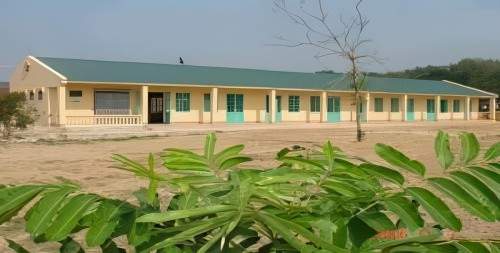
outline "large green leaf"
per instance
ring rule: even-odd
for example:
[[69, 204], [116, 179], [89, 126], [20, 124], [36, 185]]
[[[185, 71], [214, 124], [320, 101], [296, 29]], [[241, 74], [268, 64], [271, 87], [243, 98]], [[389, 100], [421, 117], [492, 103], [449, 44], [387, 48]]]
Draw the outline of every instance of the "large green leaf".
[[455, 171], [451, 173], [451, 178], [459, 185], [472, 195], [473, 195], [475, 199], [490, 209], [496, 215], [497, 219], [500, 219], [500, 201], [497, 197], [494, 192], [478, 179], [468, 173], [461, 171]]
[[461, 231], [462, 225], [460, 221], [444, 202], [440, 198], [436, 197], [433, 193], [426, 189], [418, 187], [410, 187], [406, 189], [406, 190], [412, 197], [420, 203], [427, 212], [433, 219], [444, 227], [451, 229], [455, 231]]
[[47, 229], [45, 234], [47, 239], [53, 241], [59, 241], [64, 239], [68, 236], [78, 223], [80, 219], [92, 209], [96, 207], [94, 203], [99, 199], [94, 195], [88, 194], [80, 194], [70, 199], [60, 210], [52, 223]]
[[102, 253], [126, 253], [126, 250], [122, 248], [120, 248], [111, 240], [110, 240], [101, 245], [101, 247]]
[[[205, 253], [211, 249], [214, 245], [216, 243], [221, 240], [221, 238], [227, 234], [228, 225], [227, 224], [217, 231], [200, 249], [198, 249], [197, 253]], [[222, 244], [220, 248], [223, 248], [224, 245]], [[219, 249], [216, 250], [219, 251]]]
[[322, 187], [336, 192], [339, 194], [349, 197], [357, 197], [360, 193], [360, 191], [356, 185], [351, 184], [351, 183], [340, 180], [333, 177], [330, 177], [323, 182]]
[[24, 185], [20, 186], [0, 188], [0, 225], [12, 217], [16, 215], [20, 209], [21, 209], [44, 189], [45, 189], [45, 186], [33, 185]]
[[377, 234], [377, 231], [367, 224], [362, 220], [357, 217], [353, 217], [353, 218], [349, 220], [348, 225], [347, 223], [349, 233], [349, 237], [352, 244], [359, 248], [365, 241]]
[[215, 157], [215, 148], [216, 138], [215, 133], [209, 133], [206, 137], [204, 149], [204, 155], [208, 162], [211, 163], [214, 161]]
[[235, 213], [228, 213], [220, 216], [204, 220], [200, 222], [196, 226], [186, 229], [179, 233], [174, 236], [165, 239], [155, 244], [148, 249], [143, 252], [150, 252], [155, 250], [162, 249], [167, 247], [174, 246], [175, 244], [189, 240], [194, 240], [194, 237], [198, 235], [212, 230], [223, 226], [231, 221], [231, 217], [235, 217]]
[[460, 251], [460, 253], [488, 253], [490, 252], [482, 243], [469, 241], [458, 241], [460, 242], [455, 242], [454, 244]]
[[419, 175], [424, 176], [425, 172], [425, 166], [421, 163], [415, 160], [410, 159], [402, 153], [394, 148], [388, 145], [377, 143], [375, 146], [375, 152], [383, 159], [387, 162], [392, 165], [406, 170]]
[[479, 153], [480, 148], [479, 143], [475, 135], [471, 133], [464, 132], [459, 135], [460, 139], [461, 147], [461, 151], [460, 155], [461, 161], [465, 164], [469, 163], [471, 161], [476, 158]]
[[454, 158], [453, 154], [450, 149], [449, 136], [448, 134], [443, 132], [440, 130], [437, 135], [435, 139], [435, 143], [434, 147], [437, 158], [439, 163], [442, 168], [447, 169], [453, 162]]
[[383, 179], [396, 184], [401, 185], [403, 184], [405, 180], [403, 176], [397, 171], [390, 169], [386, 167], [367, 163], [363, 163], [358, 167], [363, 170], [369, 174], [378, 178]]
[[310, 172], [299, 170], [288, 170], [288, 169], [284, 171], [287, 173], [282, 173], [278, 174], [276, 173], [271, 173], [261, 174], [262, 178], [255, 182], [258, 185], [265, 185], [281, 183], [298, 182], [303, 182], [305, 181], [314, 182], [314, 181], [316, 174], [314, 174]]
[[230, 157], [223, 161], [220, 165], [220, 170], [227, 170], [231, 169], [237, 165], [246, 162], [253, 160], [249, 157], [243, 156], [232, 156], [234, 157]]
[[329, 140], [328, 142], [323, 145], [323, 152], [327, 161], [328, 166], [327, 167], [329, 171], [332, 171], [334, 167], [335, 159], [335, 153], [334, 148]]
[[69, 194], [74, 191], [74, 189], [65, 187], [59, 190], [51, 192], [46, 193], [36, 204], [30, 211], [28, 216], [26, 218], [27, 221], [26, 226], [26, 231], [30, 233], [34, 238], [44, 233], [51, 223], [58, 211], [61, 207], [64, 201], [66, 201]]
[[231, 146], [221, 151], [215, 155], [215, 162], [216, 164], [220, 164], [227, 159], [234, 156], [239, 154], [244, 148], [244, 145], [240, 144], [241, 145], [237, 145]]
[[153, 223], [142, 223], [134, 222], [131, 227], [129, 233], [128, 231], [127, 238], [130, 245], [136, 246], [140, 245], [142, 243], [146, 242], [151, 239], [151, 235], [150, 231], [153, 227]]
[[484, 159], [488, 161], [490, 160], [494, 160], [500, 156], [500, 142], [498, 142], [494, 144], [485, 152], [484, 157]]
[[451, 180], [446, 178], [429, 178], [428, 180], [438, 189], [443, 192], [450, 197], [455, 200], [455, 202], [472, 214], [486, 221], [490, 221], [491, 222], [495, 221], [495, 216], [487, 207], [483, 205], [479, 202], [472, 196], [468, 193], [460, 186]]
[[324, 167], [322, 164], [311, 160], [300, 157], [294, 156], [286, 156], [279, 158], [280, 161], [287, 164], [299, 166], [297, 167], [301, 168], [310, 168], [323, 169]]
[[404, 223], [409, 230], [414, 231], [424, 225], [424, 221], [419, 214], [416, 206], [411, 203], [408, 199], [401, 197], [397, 197], [399, 198], [395, 198], [389, 199], [384, 201], [384, 204], [388, 210], [392, 212], [398, 216], [400, 220]]
[[9, 239], [4, 239], [7, 241], [8, 245], [8, 247], [12, 249], [14, 252], [19, 253], [29, 253], [29, 251], [24, 248], [24, 247], [17, 243]]
[[85, 253], [83, 249], [79, 243], [74, 240], [70, 237], [67, 238], [60, 242], [62, 244], [59, 251], [61, 252], [59, 253]]
[[164, 164], [167, 168], [171, 170], [190, 171], [210, 171], [208, 166], [205, 161], [201, 161], [197, 159], [186, 157], [166, 157], [168, 158], [164, 158]]
[[274, 232], [278, 234], [293, 247], [301, 252], [317, 252], [318, 250], [306, 244], [300, 240], [294, 235], [297, 233], [307, 239], [313, 243], [317, 246], [330, 250], [330, 252], [346, 252], [346, 250], [340, 248], [334, 245], [328, 243], [301, 226], [297, 224], [278, 217], [268, 213], [261, 212], [257, 213], [257, 217], [262, 223], [271, 228]]
[[86, 234], [86, 242], [89, 247], [92, 247], [100, 245], [106, 242], [119, 224], [119, 219], [122, 214], [127, 213], [134, 211], [134, 210], [128, 203], [116, 200], [103, 200], [93, 215], [93, 220]]
[[[380, 252], [381, 249], [383, 253], [384, 252], [391, 252], [390, 249], [397, 246], [402, 245], [407, 245], [413, 243], [428, 243], [433, 242], [442, 237], [441, 231], [437, 229], [433, 229], [429, 232], [410, 234], [409, 236], [403, 239], [393, 240], [370, 240], [362, 247], [368, 251], [361, 251], [363, 252], [375, 252], [368, 250], [378, 250], [376, 252]], [[428, 251], [423, 251], [426, 252]]]
[[228, 205], [215, 205], [211, 206], [189, 209], [173, 211], [169, 211], [162, 213], [152, 213], [146, 214], [138, 218], [135, 222], [149, 222], [158, 223], [173, 220], [198, 216], [206, 215], [215, 214], [228, 211], [237, 210], [236, 206]]
[[358, 218], [375, 230], [379, 232], [383, 231], [392, 230], [396, 228], [392, 221], [383, 213], [378, 211], [371, 211], [369, 212], [361, 212], [363, 213], [357, 215]]
[[500, 198], [500, 174], [499, 174], [495, 172], [484, 168], [478, 167], [472, 167], [467, 170], [470, 172], [479, 179], [485, 184], [495, 193], [498, 198]]

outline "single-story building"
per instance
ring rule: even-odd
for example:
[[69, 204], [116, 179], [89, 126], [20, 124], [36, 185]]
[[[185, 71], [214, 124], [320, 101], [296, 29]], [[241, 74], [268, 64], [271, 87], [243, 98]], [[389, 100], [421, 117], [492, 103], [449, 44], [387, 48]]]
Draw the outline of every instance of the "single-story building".
[[[156, 123], [165, 124], [185, 122], [210, 123], [221, 122], [234, 123], [257, 122], [330, 122], [355, 121], [357, 113], [352, 90], [344, 74], [286, 72], [249, 69], [184, 65], [73, 59], [28, 56], [17, 66], [10, 80], [10, 91], [25, 91], [29, 102], [36, 106], [40, 115], [38, 124], [54, 126], [115, 125], [139, 125]], [[418, 121], [495, 119], [494, 110], [479, 112], [480, 101], [488, 101], [493, 109], [497, 95], [453, 82], [371, 77], [367, 77], [362, 90], [363, 104], [359, 111], [364, 121]]]

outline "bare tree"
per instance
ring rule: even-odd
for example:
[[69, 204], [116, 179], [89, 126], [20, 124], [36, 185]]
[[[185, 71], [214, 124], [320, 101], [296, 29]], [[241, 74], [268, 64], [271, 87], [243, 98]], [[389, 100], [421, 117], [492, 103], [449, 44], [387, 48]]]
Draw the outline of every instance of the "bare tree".
[[356, 110], [357, 140], [361, 141], [363, 136], [363, 132], [361, 128], [361, 118], [360, 114], [362, 103], [361, 91], [365, 82], [365, 76], [362, 71], [360, 65], [369, 61], [378, 61], [374, 53], [367, 53], [363, 52], [364, 46], [371, 41], [362, 37], [369, 20], [362, 13], [360, 9], [363, 0], [354, 0], [354, 14], [350, 19], [346, 20], [340, 16], [340, 21], [338, 27], [329, 23], [328, 16], [325, 6], [322, 0], [317, 0], [317, 10], [318, 14], [314, 14], [304, 8], [303, 1], [298, 11], [294, 11], [287, 6], [287, 0], [274, 0], [274, 5], [277, 11], [284, 13], [293, 23], [302, 27], [305, 31], [305, 35], [304, 40], [296, 42], [279, 37], [284, 43], [276, 45], [291, 47], [301, 47], [306, 46], [315, 48], [319, 51], [314, 57], [318, 59], [324, 57], [335, 56], [340, 57], [345, 60], [348, 67], [347, 77], [354, 92]]

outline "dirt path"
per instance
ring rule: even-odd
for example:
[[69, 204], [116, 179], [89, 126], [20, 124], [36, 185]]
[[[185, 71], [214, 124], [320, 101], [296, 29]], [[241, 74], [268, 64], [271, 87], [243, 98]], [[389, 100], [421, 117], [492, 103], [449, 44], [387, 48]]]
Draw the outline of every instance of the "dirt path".
[[[186, 148], [201, 152], [204, 135], [194, 135], [163, 137], [154, 137], [114, 141], [23, 143], [0, 144], [0, 184], [10, 184], [44, 182], [54, 182], [56, 175], [79, 182], [85, 190], [102, 194], [111, 197], [126, 198], [143, 183], [125, 172], [109, 167], [113, 165], [110, 156], [114, 153], [122, 154], [134, 159], [144, 161], [149, 152], [158, 153], [169, 147]], [[248, 166], [266, 167], [275, 164], [273, 160], [275, 153], [285, 146], [300, 145], [308, 147], [322, 143], [328, 139], [332, 139], [334, 144], [350, 154], [361, 156], [370, 160], [379, 161], [373, 151], [373, 144], [381, 142], [394, 146], [413, 158], [422, 161], [427, 167], [431, 176], [439, 174], [433, 152], [433, 140], [438, 128], [455, 134], [461, 131], [475, 132], [484, 148], [500, 140], [500, 123], [489, 123], [479, 122], [463, 124], [442, 124], [386, 125], [380, 124], [366, 127], [367, 140], [361, 143], [354, 142], [353, 127], [339, 128], [335, 129], [319, 128], [308, 129], [300, 128], [244, 130], [233, 132], [223, 132], [218, 134], [218, 147], [242, 143], [246, 145], [245, 153], [255, 158]], [[492, 238], [500, 238], [500, 224], [486, 224], [457, 211], [464, 220], [464, 231], [457, 235], [479, 239]], [[0, 226], [0, 237], [23, 241], [28, 238], [21, 228], [22, 218], [16, 218], [14, 223]], [[35, 252], [43, 252], [44, 248], [37, 248]]]

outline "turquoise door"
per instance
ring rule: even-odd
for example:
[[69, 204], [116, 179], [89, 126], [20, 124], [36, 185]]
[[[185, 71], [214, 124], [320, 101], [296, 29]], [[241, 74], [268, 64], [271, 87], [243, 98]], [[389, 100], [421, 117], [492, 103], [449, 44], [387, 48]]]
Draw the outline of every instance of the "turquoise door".
[[276, 96], [276, 109], [275, 122], [281, 122], [282, 120], [281, 102], [281, 96]]
[[327, 120], [332, 123], [335, 122], [339, 122], [340, 120], [340, 97], [329, 96], [328, 98], [327, 111]]
[[407, 100], [407, 121], [413, 121], [415, 120], [414, 109], [414, 100], [415, 99], [411, 98]]
[[229, 123], [242, 123], [244, 122], [243, 101], [243, 94], [227, 94], [227, 110], [226, 121]]
[[434, 121], [436, 120], [435, 107], [435, 100], [433, 99], [427, 99], [427, 120], [430, 121]]

